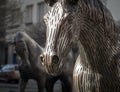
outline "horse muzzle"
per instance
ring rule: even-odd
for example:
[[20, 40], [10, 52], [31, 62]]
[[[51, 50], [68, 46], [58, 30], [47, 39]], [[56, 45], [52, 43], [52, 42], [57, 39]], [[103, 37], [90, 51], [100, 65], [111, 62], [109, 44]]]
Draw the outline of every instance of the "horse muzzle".
[[47, 73], [51, 75], [59, 75], [60, 74], [62, 69], [61, 70], [62, 65], [59, 58], [56, 54], [49, 55], [45, 54], [44, 54], [40, 55], [40, 57], [41, 61], [44, 66]]

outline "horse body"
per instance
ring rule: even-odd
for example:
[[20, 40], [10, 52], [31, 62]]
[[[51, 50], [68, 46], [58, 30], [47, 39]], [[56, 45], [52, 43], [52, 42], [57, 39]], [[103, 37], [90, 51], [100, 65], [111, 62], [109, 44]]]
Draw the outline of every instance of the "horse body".
[[[118, 53], [119, 53], [116, 48], [117, 46], [118, 39], [117, 38], [118, 36], [115, 31], [115, 24], [113, 19], [112, 16], [107, 8], [102, 4], [100, 0], [76, 0], [76, 3], [72, 0], [58, 0], [53, 6], [51, 10], [45, 15], [44, 19], [46, 23], [47, 27], [47, 41], [45, 51], [43, 57], [44, 58], [43, 62], [45, 66], [46, 70], [49, 74], [55, 75], [59, 74], [62, 70], [62, 67], [64, 63], [63, 60], [72, 46], [74, 42], [77, 42], [80, 50], [80, 55], [77, 60], [74, 69], [73, 79], [74, 79], [75, 90], [78, 92], [119, 92], [120, 90], [120, 83], [119, 85], [120, 80], [118, 76], [119, 66], [119, 59], [115, 61], [114, 56]], [[47, 0], [51, 2], [55, 0]]]
[[[24, 92], [26, 85], [29, 79], [33, 79], [37, 81], [38, 89], [39, 92], [44, 92], [44, 88], [46, 88], [46, 91], [49, 92], [53, 92], [53, 88], [55, 83], [57, 80], [61, 80], [63, 89], [62, 88], [63, 92], [72, 92], [72, 75], [73, 69], [72, 67], [70, 71], [67, 66], [65, 70], [62, 74], [59, 75], [54, 77], [55, 76], [51, 76], [47, 74], [46, 74], [45, 70], [41, 62], [40, 61], [40, 55], [43, 51], [43, 48], [38, 44], [29, 36], [24, 32], [19, 32], [15, 35], [14, 40], [15, 44], [15, 48], [17, 53], [21, 58], [22, 60], [19, 68], [20, 70], [21, 77], [19, 85], [19, 92]], [[72, 65], [73, 65], [73, 57], [69, 55], [67, 56], [69, 57], [65, 59], [69, 60], [65, 62]], [[69, 61], [71, 62], [68, 62]]]
[[25, 88], [26, 85], [29, 79], [33, 79], [37, 81], [38, 86], [38, 90], [39, 92], [43, 92], [44, 90], [45, 78], [46, 74], [44, 70], [44, 68], [41, 63], [40, 61], [39, 63], [39, 56], [42, 52], [43, 51], [42, 47], [41, 47], [32, 39], [25, 33], [23, 32], [18, 32], [15, 37], [14, 39], [15, 41], [15, 47], [16, 51], [20, 57], [21, 57], [22, 61], [20, 65], [20, 69], [19, 67], [20, 71], [21, 77], [19, 85], [19, 90], [20, 92], [24, 92]]

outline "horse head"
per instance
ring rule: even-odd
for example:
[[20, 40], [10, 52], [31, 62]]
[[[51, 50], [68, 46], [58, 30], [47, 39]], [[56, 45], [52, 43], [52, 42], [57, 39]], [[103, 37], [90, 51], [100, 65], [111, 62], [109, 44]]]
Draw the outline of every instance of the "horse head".
[[[63, 0], [58, 0], [53, 6], [49, 12], [44, 16], [44, 20], [47, 26], [47, 32], [46, 30], [47, 34], [46, 37], [47, 35], [46, 45], [44, 53], [40, 56], [43, 64], [44, 64], [45, 68], [47, 72], [53, 75], [57, 75], [61, 73], [64, 65], [63, 60], [64, 62], [64, 58], [68, 55], [67, 54], [72, 46], [72, 45], [74, 41], [71, 39], [73, 39], [73, 35], [72, 34], [78, 35], [73, 31], [75, 29], [73, 29], [74, 27], [72, 26], [76, 26], [72, 23], [76, 21], [72, 20], [74, 19], [75, 12], [69, 12], [71, 11], [66, 12], [65, 9], [61, 3], [64, 3], [65, 5], [65, 1], [69, 4], [66, 5], [71, 5], [72, 3], [70, 3], [69, 0], [61, 1]], [[50, 2], [55, 0], [46, 0]], [[73, 5], [75, 5], [75, 3], [73, 3]], [[75, 2], [72, 0], [70, 0], [72, 2], [72, 1]]]
[[52, 7], [56, 2], [62, 2], [63, 4], [67, 4], [76, 5], [78, 1], [79, 0], [45, 0], [45, 1], [48, 5]]
[[25, 39], [26, 35], [25, 37], [26, 34], [23, 32], [20, 32], [16, 33], [16, 34], [14, 38], [14, 41], [15, 49], [17, 53], [21, 58], [24, 62], [21, 62], [26, 66], [30, 66], [29, 55], [28, 47], [26, 41], [26, 37]]
[[[44, 52], [42, 56], [41, 54], [41, 58], [43, 62], [47, 72], [53, 75], [56, 75], [61, 73], [64, 65], [63, 59], [64, 59], [75, 41], [79, 44], [79, 49], [81, 49], [81, 55], [83, 56], [82, 61], [84, 61], [86, 56], [87, 58], [86, 62], [82, 62], [84, 66], [90, 66], [92, 70], [95, 70], [101, 72], [101, 67], [107, 67], [107, 64], [104, 64], [110, 62], [111, 65], [111, 59], [113, 51], [114, 45], [115, 43], [116, 45], [116, 35], [114, 35], [114, 22], [112, 16], [109, 11], [102, 3], [100, 0], [74, 0], [76, 1], [70, 0], [59, 0], [55, 3], [54, 3], [50, 11], [44, 16], [44, 20], [47, 26], [47, 35], [45, 51]], [[95, 63], [95, 62], [99, 62], [100, 63]]]

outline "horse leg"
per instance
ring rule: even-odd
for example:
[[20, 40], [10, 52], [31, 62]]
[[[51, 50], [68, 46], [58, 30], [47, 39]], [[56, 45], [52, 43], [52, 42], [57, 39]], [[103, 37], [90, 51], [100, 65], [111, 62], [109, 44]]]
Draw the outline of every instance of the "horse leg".
[[66, 89], [65, 85], [62, 81], [62, 92], [67, 92]]
[[44, 79], [41, 78], [36, 80], [37, 81], [38, 91], [39, 92], [44, 92], [45, 83]]
[[45, 87], [47, 92], [53, 92], [54, 83], [56, 82], [57, 78], [55, 77], [51, 77], [53, 78], [47, 78], [45, 83]]
[[28, 81], [28, 79], [23, 79], [22, 77], [19, 81], [18, 92], [25, 92], [25, 88]]
[[72, 92], [72, 85], [69, 80], [67, 76], [65, 74], [61, 74], [63, 75], [60, 75], [60, 79], [62, 82], [62, 92]]

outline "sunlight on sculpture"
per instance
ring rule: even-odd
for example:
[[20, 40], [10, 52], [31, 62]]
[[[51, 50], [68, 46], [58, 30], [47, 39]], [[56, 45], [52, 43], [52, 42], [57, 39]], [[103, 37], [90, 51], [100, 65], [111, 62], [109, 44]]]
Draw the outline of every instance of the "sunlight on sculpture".
[[[61, 85], [62, 86], [61, 88], [62, 92], [72, 92], [72, 74], [74, 62], [73, 55], [67, 55], [66, 60], [65, 58], [66, 65], [71, 65], [71, 69], [70, 70], [68, 66], [64, 67], [64, 72], [57, 76], [53, 76], [46, 74], [46, 73], [41, 61], [40, 60], [40, 55], [43, 51], [43, 49], [40, 44], [39, 44], [35, 41], [39, 39], [34, 39], [29, 36], [31, 35], [29, 35], [24, 32], [18, 32], [14, 37], [14, 43], [15, 49], [17, 53], [21, 58], [21, 61], [19, 65], [20, 76], [21, 74], [19, 85], [18, 92], [25, 92], [27, 83], [31, 79], [36, 80], [38, 88], [38, 92], [44, 92], [44, 89], [46, 89], [46, 92], [53, 92], [54, 90], [54, 85], [57, 80], [60, 80], [62, 82]], [[39, 34], [35, 35], [38, 36], [39, 36]], [[40, 38], [39, 41], [41, 40]], [[42, 43], [43, 44], [46, 42]], [[70, 54], [72, 54], [71, 52]]]
[[52, 7], [51, 10], [44, 16], [44, 20], [47, 26], [47, 40], [45, 50], [42, 56], [42, 61], [44, 64], [47, 73], [51, 74], [52, 75], [57, 75], [61, 73], [62, 72], [64, 63], [63, 60], [67, 55], [74, 42], [77, 42], [79, 47], [80, 55], [79, 55], [74, 67], [73, 78], [75, 92], [119, 92], [120, 90], [120, 82], [119, 71], [120, 67], [119, 54], [120, 48], [117, 46], [120, 46], [118, 43], [118, 35], [115, 29], [115, 25], [114, 20], [111, 14], [107, 8], [102, 4], [101, 0], [44, 0]]

